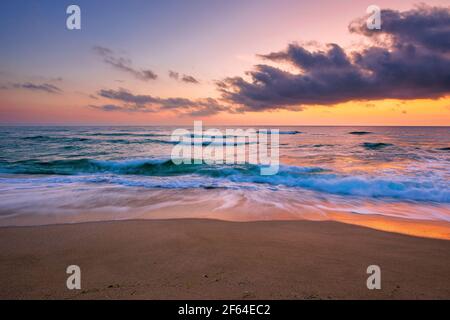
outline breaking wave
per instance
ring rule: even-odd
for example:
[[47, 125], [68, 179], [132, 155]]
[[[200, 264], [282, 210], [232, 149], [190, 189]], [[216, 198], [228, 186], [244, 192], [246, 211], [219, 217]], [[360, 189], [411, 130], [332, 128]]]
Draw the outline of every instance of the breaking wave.
[[[175, 188], [191, 188], [195, 186], [206, 188], [211, 187], [218, 188], [222, 187], [227, 188], [231, 183], [237, 186], [241, 184], [250, 184], [269, 188], [286, 187], [300, 189], [305, 189], [333, 194], [375, 198], [389, 198], [416, 201], [424, 201], [450, 203], [450, 187], [445, 181], [428, 177], [409, 177], [395, 176], [391, 178], [336, 174], [324, 168], [281, 165], [277, 174], [270, 176], [260, 175], [261, 166], [252, 164], [230, 165], [186, 164], [176, 165], [169, 159], [144, 159], [117, 161], [86, 159], [77, 160], [59, 160], [46, 162], [31, 160], [10, 163], [6, 162], [0, 162], [0, 172], [5, 174], [48, 175], [77, 176], [72, 178], [79, 179], [81, 175], [88, 178], [89, 182], [110, 183], [118, 183], [126, 185], [129, 180], [131, 186], [136, 186], [136, 180], [126, 178], [131, 175], [140, 176], [146, 179], [139, 179], [140, 186]], [[198, 181], [203, 177], [201, 184], [197, 185], [192, 181]], [[9, 182], [15, 180], [8, 178]], [[156, 178], [158, 183], [153, 183]], [[175, 184], [173, 178], [177, 179]]]

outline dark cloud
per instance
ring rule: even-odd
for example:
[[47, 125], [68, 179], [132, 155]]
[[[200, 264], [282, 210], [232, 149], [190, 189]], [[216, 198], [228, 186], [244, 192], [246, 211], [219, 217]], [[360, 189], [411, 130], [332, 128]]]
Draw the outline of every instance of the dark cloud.
[[380, 37], [380, 35], [385, 35], [393, 38], [395, 45], [412, 44], [421, 47], [425, 47], [431, 50], [436, 50], [446, 52], [450, 51], [450, 7], [433, 7], [422, 4], [418, 6], [413, 10], [402, 12], [387, 9], [381, 11], [382, 23], [382, 28], [373, 32], [365, 27], [365, 17], [354, 20], [349, 26], [349, 31], [355, 33], [362, 34], [369, 37]]
[[158, 102], [158, 99], [148, 95], [135, 95], [124, 89], [114, 90], [103, 90], [98, 91], [98, 95], [102, 97], [127, 103], [132, 103], [138, 105], [154, 104]]
[[229, 107], [220, 104], [216, 99], [210, 98], [193, 100], [189, 99], [176, 97], [174, 98], [161, 98], [148, 95], [136, 95], [122, 88], [115, 90], [100, 90], [97, 94], [101, 97], [116, 101], [120, 103], [120, 105], [113, 105], [109, 104], [101, 106], [89, 106], [91, 107], [105, 111], [138, 112], [147, 112], [162, 111], [166, 110], [175, 112], [181, 115], [198, 116], [208, 116], [216, 114], [220, 112], [229, 111]]
[[103, 111], [108, 111], [106, 112], [115, 111], [123, 111], [123, 107], [117, 105], [111, 104], [106, 104], [104, 105], [98, 106], [94, 105], [90, 105], [89, 107]]
[[183, 78], [182, 76], [181, 81], [185, 82], [186, 83], [199, 84], [199, 81], [195, 78], [193, 76], [187, 75], [183, 75]]
[[175, 80], [178, 80], [187, 83], [193, 84], [197, 84], [201, 83], [194, 77], [189, 75], [183, 74], [181, 77], [179, 72], [174, 72], [176, 71], [169, 70], [168, 75], [169, 73], [169, 77]]
[[258, 55], [261, 57], [268, 60], [289, 62], [301, 69], [305, 71], [312, 71], [320, 69], [326, 69], [333, 68], [344, 69], [350, 67], [351, 63], [348, 57], [342, 48], [335, 44], [329, 44], [326, 52], [321, 51], [315, 52], [311, 52], [295, 44], [291, 44], [285, 51], [277, 52], [264, 55]]
[[170, 69], [168, 73], [170, 78], [177, 80], [179, 79], [179, 73], [171, 70]]
[[121, 112], [132, 113], [136, 112], [143, 113], [154, 112], [155, 110], [145, 107], [147, 106], [137, 105], [124, 105], [108, 104], [105, 104], [101, 105], [89, 105], [89, 107], [95, 109], [107, 112]]
[[13, 88], [18, 89], [22, 89], [34, 91], [40, 91], [52, 94], [57, 94], [63, 92], [60, 88], [52, 84], [47, 83], [37, 84], [30, 82], [26, 82], [24, 83], [14, 83], [9, 86], [4, 86], [1, 88], [6, 89]]
[[103, 61], [108, 64], [112, 66], [116, 69], [130, 74], [136, 78], [143, 81], [156, 80], [157, 76], [153, 71], [146, 69], [137, 69], [132, 66], [132, 62], [130, 59], [118, 56], [117, 57], [111, 49], [99, 46], [95, 46], [93, 49], [95, 53], [102, 57]]
[[286, 50], [259, 56], [273, 62], [287, 63], [298, 69], [296, 73], [284, 71], [276, 67], [263, 64], [257, 65], [254, 70], [247, 73], [251, 80], [247, 80], [242, 77], [227, 78], [216, 83], [226, 102], [240, 106], [240, 111], [258, 111], [282, 108], [301, 108], [308, 105], [329, 105], [349, 101], [393, 98], [404, 99], [427, 98], [437, 98], [450, 94], [450, 8], [441, 8], [422, 6], [411, 11], [401, 12], [390, 10], [382, 11], [382, 31], [367, 31], [365, 18], [354, 20], [349, 27], [350, 31], [365, 36], [372, 41], [372, 46], [356, 51], [348, 52], [336, 44], [328, 44], [325, 49], [312, 51], [298, 44], [290, 44]]

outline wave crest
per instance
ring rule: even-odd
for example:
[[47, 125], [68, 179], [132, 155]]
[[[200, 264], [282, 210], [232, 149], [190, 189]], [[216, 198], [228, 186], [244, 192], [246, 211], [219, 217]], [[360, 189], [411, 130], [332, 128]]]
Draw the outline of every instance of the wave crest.
[[214, 181], [214, 187], [227, 187], [232, 182], [235, 187], [244, 184], [264, 185], [272, 189], [280, 187], [300, 188], [332, 194], [376, 198], [390, 198], [414, 201], [426, 201], [446, 203], [450, 203], [450, 189], [446, 181], [428, 177], [404, 177], [398, 176], [394, 178], [382, 177], [370, 177], [336, 174], [324, 168], [281, 165], [278, 174], [270, 176], [260, 176], [260, 166], [251, 164], [228, 165], [188, 164], [176, 165], [169, 159], [143, 159], [120, 161], [84, 159], [77, 160], [59, 160], [47, 162], [41, 162], [32, 160], [9, 163], [0, 163], [0, 172], [7, 173], [35, 175], [84, 175], [90, 177], [100, 177], [105, 175], [122, 176], [131, 175], [148, 176], [144, 179], [159, 178], [159, 185], [164, 185], [164, 177], [179, 177], [175, 188], [192, 187], [189, 183], [193, 177], [205, 177]]

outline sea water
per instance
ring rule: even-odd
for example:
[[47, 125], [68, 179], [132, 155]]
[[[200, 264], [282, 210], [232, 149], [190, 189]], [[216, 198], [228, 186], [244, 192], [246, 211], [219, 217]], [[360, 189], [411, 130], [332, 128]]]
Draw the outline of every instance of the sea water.
[[257, 164], [189, 164], [175, 165], [170, 157], [174, 142], [169, 138], [175, 127], [0, 127], [0, 225], [32, 225], [120, 219], [213, 218], [229, 220], [330, 219], [338, 212], [356, 219], [360, 216], [387, 217], [420, 221], [450, 222], [450, 127], [258, 127], [254, 129], [280, 129], [280, 166], [277, 174], [263, 177]]

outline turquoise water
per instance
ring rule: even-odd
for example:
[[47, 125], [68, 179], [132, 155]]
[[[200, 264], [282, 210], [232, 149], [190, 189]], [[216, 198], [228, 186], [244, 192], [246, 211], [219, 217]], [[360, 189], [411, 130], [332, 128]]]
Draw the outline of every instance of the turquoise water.
[[58, 222], [121, 219], [141, 217], [152, 218], [152, 212], [159, 218], [186, 205], [189, 211], [185, 216], [204, 216], [203, 212], [210, 212], [208, 217], [228, 217], [222, 212], [246, 210], [259, 205], [265, 208], [259, 217], [256, 211], [249, 219], [254, 220], [271, 218], [270, 208], [301, 216], [305, 208], [318, 214], [326, 214], [327, 210], [343, 210], [357, 214], [371, 213], [419, 219], [450, 221], [450, 127], [280, 127], [280, 170], [274, 176], [261, 176], [259, 166], [251, 164], [229, 165], [210, 165], [204, 164], [174, 165], [169, 157], [174, 144], [170, 139], [173, 127], [0, 127], [0, 224], [36, 224]]

